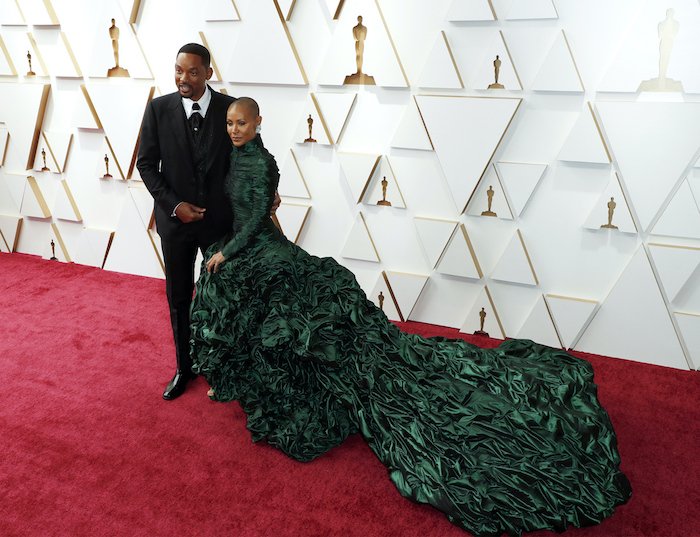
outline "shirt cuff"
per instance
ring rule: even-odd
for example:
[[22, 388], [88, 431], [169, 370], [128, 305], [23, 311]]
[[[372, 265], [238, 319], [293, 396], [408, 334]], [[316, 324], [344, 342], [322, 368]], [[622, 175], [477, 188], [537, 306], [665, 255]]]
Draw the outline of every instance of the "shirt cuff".
[[184, 202], [179, 202], [175, 207], [172, 212], [170, 216], [172, 217], [176, 217], [176, 212], [177, 208]]

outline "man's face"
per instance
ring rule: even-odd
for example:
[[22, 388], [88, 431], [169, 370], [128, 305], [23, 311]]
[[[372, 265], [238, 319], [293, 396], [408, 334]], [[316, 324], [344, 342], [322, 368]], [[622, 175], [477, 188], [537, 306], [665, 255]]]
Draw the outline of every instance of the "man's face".
[[195, 100], [198, 100], [203, 94], [205, 90], [207, 80], [212, 76], [212, 68], [203, 66], [202, 59], [199, 55], [188, 53], [179, 53], [176, 59], [175, 70], [175, 79], [176, 85], [181, 96]]

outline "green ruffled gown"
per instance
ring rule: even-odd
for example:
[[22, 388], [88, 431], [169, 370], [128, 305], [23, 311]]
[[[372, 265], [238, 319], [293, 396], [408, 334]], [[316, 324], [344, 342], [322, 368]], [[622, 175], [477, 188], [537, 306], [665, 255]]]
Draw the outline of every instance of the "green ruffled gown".
[[509, 340], [495, 349], [482, 349], [461, 340], [429, 338], [403, 333], [366, 297], [351, 272], [332, 259], [312, 256], [282, 236], [268, 216], [279, 178], [278, 167], [258, 136], [240, 148], [233, 148], [226, 188], [236, 216], [231, 234], [207, 252], [206, 258], [221, 249], [227, 259], [216, 274], [202, 270], [191, 311], [193, 370], [206, 378], [220, 401], [239, 400], [254, 441], [264, 440], [298, 461], [309, 461], [339, 444], [349, 435], [359, 431], [388, 470], [389, 476], [404, 497], [440, 508], [452, 522], [479, 536], [518, 535], [524, 531], [596, 524], [629, 498], [632, 489], [620, 469], [616, 439], [610, 420], [598, 401], [591, 365], [562, 351], [523, 340]]

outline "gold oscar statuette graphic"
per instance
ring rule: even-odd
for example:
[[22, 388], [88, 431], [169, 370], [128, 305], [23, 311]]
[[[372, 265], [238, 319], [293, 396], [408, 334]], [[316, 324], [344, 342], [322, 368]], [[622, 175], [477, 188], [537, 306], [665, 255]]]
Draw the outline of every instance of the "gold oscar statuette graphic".
[[32, 57], [30, 52], [28, 50], [27, 54], [27, 58], [28, 62], [29, 70], [26, 74], [27, 77], [31, 77], [36, 76], [36, 74], [32, 69]]
[[487, 193], [487, 210], [482, 212], [481, 215], [484, 216], [496, 217], [498, 213], [496, 213], [491, 210], [492, 206], [493, 198], [495, 192], [490, 184]]
[[495, 82], [489, 85], [487, 89], [504, 89], [504, 85], [500, 84], [498, 81], [499, 77], [500, 69], [502, 63], [498, 55], [493, 62], [494, 70]]
[[314, 121], [310, 113], [309, 116], [307, 120], [308, 126], [308, 134], [309, 134], [308, 138], [303, 141], [306, 143], [316, 143], [317, 141], [312, 137], [312, 133], [313, 123]]
[[44, 148], [42, 148], [41, 153], [43, 162], [43, 166], [41, 169], [42, 172], [50, 171], [46, 164], [46, 153]]
[[120, 31], [115, 23], [115, 19], [111, 19], [111, 25], [109, 28], [109, 35], [111, 40], [115, 63], [115, 67], [108, 69], [107, 77], [130, 77], [128, 70], [119, 66], [119, 42]]
[[363, 73], [362, 70], [364, 51], [364, 45], [367, 34], [367, 29], [362, 23], [362, 16], [357, 17], [358, 24], [353, 27], [353, 36], [355, 41], [356, 61], [357, 72], [351, 75], [345, 76], [344, 84], [371, 85], [376, 85], [373, 76]]
[[480, 321], [480, 326], [479, 330], [475, 331], [472, 335], [477, 335], [489, 337], [488, 333], [484, 331], [484, 327], [486, 316], [487, 315], [484, 308], [482, 307], [479, 313]]
[[112, 176], [109, 172], [109, 159], [107, 155], [108, 154], [105, 154], [104, 159], [106, 172], [102, 177], [102, 179], [110, 179], [113, 177]]
[[385, 297], [384, 296], [382, 292], [381, 290], [378, 296], [379, 306], [379, 307], [383, 312], [383, 306]]
[[614, 200], [614, 197], [611, 197], [609, 202], [607, 203], [608, 211], [608, 220], [607, 224], [601, 225], [600, 228], [614, 229], [618, 229], [617, 226], [612, 224], [613, 215], [617, 204]]
[[51, 239], [50, 245], [51, 247], [52, 255], [50, 259], [51, 260], [56, 261], [58, 260], [56, 256], [55, 255], [55, 243], [53, 239]]
[[666, 77], [667, 73], [673, 44], [680, 27], [679, 22], [674, 19], [674, 9], [670, 8], [666, 12], [666, 18], [658, 24], [657, 30], [659, 39], [659, 52], [658, 77], [642, 81], [639, 86], [638, 91], [646, 91], [669, 92], [677, 91], [683, 92], [682, 82]]
[[382, 188], [382, 200], [377, 201], [377, 205], [384, 206], [392, 206], [391, 202], [386, 199], [387, 190], [388, 184], [388, 182], [385, 176], [384, 176], [381, 182]]

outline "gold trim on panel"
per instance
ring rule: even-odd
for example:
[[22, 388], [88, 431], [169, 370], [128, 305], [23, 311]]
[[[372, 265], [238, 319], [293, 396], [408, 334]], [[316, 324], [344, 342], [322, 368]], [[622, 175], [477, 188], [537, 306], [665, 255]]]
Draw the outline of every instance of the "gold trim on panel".
[[[109, 137], [105, 135], [105, 140], [107, 144], [113, 159], [114, 163], [116, 163], [117, 168], [122, 179], [122, 180], [126, 181], [127, 179], [122, 169], [118, 159], [116, 158], [114, 150], [110, 142]], [[137, 145], [138, 147], [138, 142]]]
[[64, 178], [61, 182], [64, 190], [73, 210], [74, 213], [77, 219], [77, 221], [82, 222], [83, 218], [78, 207], [73, 195], [67, 182]]
[[486, 294], [492, 309], [498, 325], [502, 336], [505, 338], [508, 337], [500, 319], [497, 308], [496, 308], [490, 292], [487, 285], [485, 285], [484, 290]]
[[34, 131], [30, 150], [26, 166], [27, 170], [32, 169], [35, 160], [40, 137], [41, 135], [41, 130], [46, 110], [51, 87], [51, 84], [44, 84], [43, 88], [38, 111], [35, 123]]
[[83, 76], [78, 62], [75, 56], [67, 36], [65, 33], [61, 31], [60, 34], [62, 40], [65, 48], [70, 58], [78, 78]]
[[10, 250], [9, 246], [3, 234], [1, 228], [0, 230], [0, 238], [5, 246], [5, 247], [9, 254], [10, 252], [11, 254], [12, 250]]
[[333, 20], [337, 20], [340, 16], [341, 13], [344, 6], [345, 0], [339, 0], [336, 10], [333, 16]]
[[[636, 232], [639, 233], [640, 228], [637, 224], [635, 219], [636, 211], [633, 213], [632, 211], [633, 205], [630, 204], [626, 194], [625, 189], [619, 175], [616, 170], [614, 173], [624, 200], [626, 205], [627, 210], [630, 215], [634, 227]], [[657, 216], [650, 224], [650, 228], [656, 225], [658, 218], [664, 212], [668, 206], [668, 202], [665, 205], [656, 216]]]
[[99, 116], [93, 103], [91, 98], [90, 98], [88, 90], [85, 84], [81, 84], [81, 90], [86, 100], [89, 109], [92, 115], [96, 125], [98, 129], [105, 130], [99, 118]]
[[6, 130], [6, 137], [4, 150], [2, 154], [1, 156], [0, 154], [0, 166], [4, 166], [9, 146], [10, 136], [9, 130]]
[[367, 233], [367, 235], [369, 239], [374, 251], [377, 258], [378, 262], [381, 262], [381, 258], [379, 254], [378, 250], [370, 232], [369, 228], [367, 224], [363, 213], [360, 210], [359, 215], [362, 223]]
[[381, 272], [381, 273], [393, 303], [398, 314], [401, 322], [405, 322], [405, 318], [399, 306], [398, 301], [396, 297], [385, 270]]
[[309, 199], [311, 199], [311, 194], [309, 189], [301, 167], [295, 154], [292, 148], [290, 148], [290, 152], [292, 156], [293, 161], [299, 173], [299, 177], [301, 178], [303, 186], [307, 193]]
[[493, 19], [495, 20], [499, 20], [496, 12], [493, 5], [492, 0], [487, 0], [488, 2], [489, 7], [492, 13]]
[[11, 252], [16, 252], [18, 247], [19, 240], [21, 231], [23, 227], [24, 220], [21, 216], [18, 220], [17, 225], [15, 236], [15, 239], [12, 248]]
[[365, 184], [356, 203], [360, 204], [364, 198], [368, 189], [371, 179], [383, 155], [378, 155], [372, 168], [365, 182]]
[[544, 294], [541, 295], [551, 322], [552, 326], [553, 327], [560, 346], [563, 350], [565, 347], [563, 341], [553, 316], [548, 303]]
[[44, 76], [49, 76], [50, 74], [42, 55], [34, 37], [29, 31], [27, 35], [30, 45], [35, 54], [36, 58], [37, 58], [43, 72], [44, 72]]
[[[568, 52], [573, 64], [583, 92], [585, 92], [585, 87], [576, 62], [575, 57], [574, 57], [569, 43], [564, 30], [562, 29], [562, 33]], [[554, 7], [556, 13], [556, 6], [555, 8]]]
[[18, 74], [15, 66], [12, 61], [11, 56], [0, 34], [0, 50], [3, 54], [9, 67], [12, 74], [11, 76], [17, 76]]
[[398, 271], [388, 271], [389, 273], [399, 275], [404, 275], [413, 276], [417, 277], [424, 278], [423, 283], [420, 290], [416, 296], [416, 298], [412, 306], [410, 311], [405, 315], [406, 320], [408, 320], [424, 289], [431, 276], [423, 274], [410, 273]]
[[516, 230], [518, 236], [527, 260], [529, 266], [533, 276], [536, 285], [539, 285], [539, 281], [529, 254], [528, 250], [526, 246], [520, 229]]
[[465, 87], [462, 77], [455, 59], [450, 45], [444, 30], [441, 30], [441, 33], [454, 69], [458, 77], [459, 82], [462, 89], [466, 88]]
[[[138, 151], [140, 142], [141, 130], [141, 125], [139, 125], [139, 133], [136, 139], [131, 158], [125, 179], [130, 179], [133, 173], [138, 156]], [[144, 111], [148, 104], [152, 101], [154, 94], [155, 90], [155, 86], [151, 86], [149, 92], [146, 102], [144, 105]]]
[[235, 2], [235, 0], [231, 0], [233, 6], [236, 13], [238, 20], [242, 20], [241, 17], [240, 13]]
[[298, 244], [299, 239], [308, 219], [311, 210], [311, 206], [307, 206], [307, 210], [306, 211], [301, 225], [293, 242], [296, 244]]
[[518, 73], [516, 66], [514, 62], [504, 35], [502, 30], [499, 30], [500, 35], [507, 54], [520, 87], [520, 90], [523, 90], [523, 85]]
[[40, 207], [44, 215], [44, 218], [51, 218], [51, 213], [43, 195], [38, 184], [34, 176], [27, 176], [27, 182], [28, 182], [36, 200]]
[[51, 22], [52, 25], [60, 25], [60, 23], [53, 7], [50, 0], [43, 0], [44, 5]]
[[603, 144], [604, 149], [609, 162], [612, 162], [611, 152], [609, 150], [601, 129], [598, 119], [596, 115], [591, 101], [588, 101], [588, 107], [592, 116], [602, 144]]
[[412, 96], [415, 105], [418, 110], [419, 116], [423, 124], [423, 126], [427, 136], [433, 152], [435, 149], [430, 133], [425, 122], [422, 112], [416, 98], [416, 94]]
[[283, 27], [284, 31], [297, 63], [299, 69], [305, 84], [308, 85], [309, 83], [307, 76], [296, 47], [294, 43], [290, 32], [280, 6], [278, 0], [273, 0], [276, 9], [281, 23]]
[[285, 18], [286, 21], [290, 21], [292, 14], [296, 4], [296, 0], [292, 0], [292, 1], [288, 10], [287, 14]]
[[387, 24], [379, 3], [379, 0], [375, 0], [375, 4], [378, 12], [383, 23], [386, 33], [399, 66], [407, 88], [411, 86], [400, 58], [396, 47], [394, 41], [392, 37]]
[[223, 81], [221, 74], [213, 54], [212, 49], [209, 45], [205, 35], [203, 31], [199, 31], [199, 35], [203, 45], [210, 51], [211, 66], [216, 76], [218, 81]]
[[589, 303], [593, 304], [597, 304], [598, 302], [594, 300], [590, 299], [585, 299], [581, 298], [562, 295], [560, 295], [552, 293], [548, 293], [544, 295], [546, 299], [546, 297], [558, 298], [559, 299], [575, 301]]
[[465, 225], [461, 222], [459, 226], [461, 228], [464, 238], [466, 242], [475, 267], [476, 268], [480, 278], [484, 278], [484, 275], [477, 257], [471, 240]]
[[141, 4], [141, 0], [133, 0], [132, 8], [129, 17], [129, 24], [136, 24], [140, 14]]
[[317, 113], [320, 119], [326, 135], [331, 144], [335, 146], [335, 142], [332, 136], [329, 128], [324, 117], [317, 99], [314, 92], [311, 92], [310, 95], [311, 98]]
[[69, 253], [65, 243], [56, 224], [54, 223], [50, 223], [57, 241], [63, 253], [64, 258], [68, 263], [72, 262], [72, 260]]
[[687, 246], [670, 244], [656, 243], [648, 243], [648, 247], [649, 246], [672, 248], [690, 250], [700, 250], [700, 247]]
[[104, 255], [102, 264], [100, 268], [103, 269], [106, 263], [107, 258], [109, 253], [114, 239], [115, 233], [113, 230], [110, 234]]
[[400, 197], [403, 205], [407, 208], [406, 201], [402, 193], [399, 180], [394, 170], [388, 155], [384, 155], [384, 159], [385, 159], [393, 177]]
[[130, 24], [129, 28], [130, 27], [133, 37], [135, 40], [141, 53], [141, 55], [145, 63], [150, 74], [150, 79], [153, 80], [155, 79], [154, 74], [140, 41], [134, 24]]

